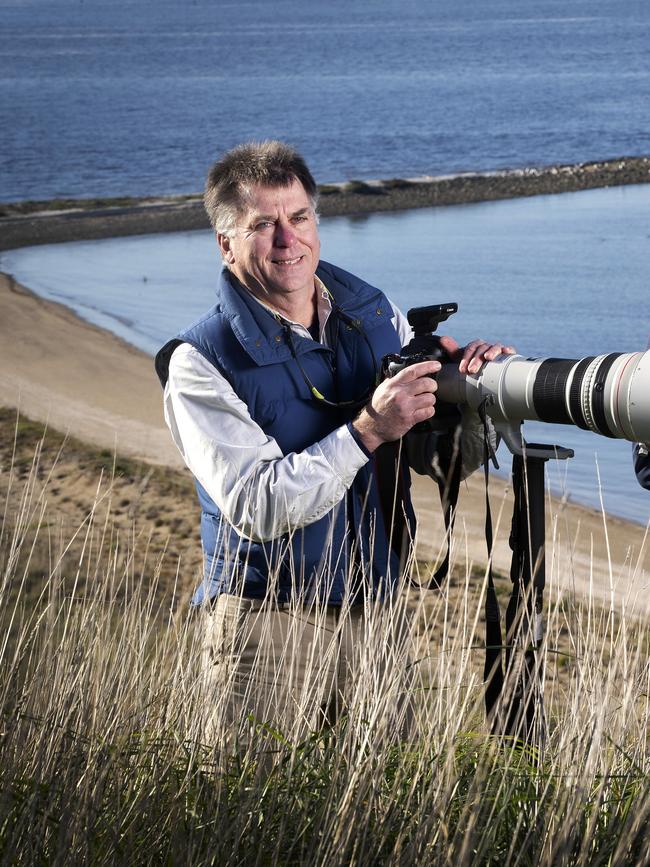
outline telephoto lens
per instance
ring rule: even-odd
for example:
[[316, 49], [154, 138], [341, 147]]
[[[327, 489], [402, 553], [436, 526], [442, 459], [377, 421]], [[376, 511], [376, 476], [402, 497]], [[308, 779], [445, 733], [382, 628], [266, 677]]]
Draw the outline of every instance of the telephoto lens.
[[554, 358], [526, 358], [519, 355], [500, 356], [494, 361], [486, 362], [477, 374], [460, 375], [456, 364], [444, 364], [438, 376], [438, 400], [459, 404], [467, 404], [476, 409], [484, 402], [487, 414], [496, 422], [518, 423], [528, 420], [574, 425], [606, 437], [626, 439], [632, 442], [650, 443], [650, 350], [631, 353], [613, 353], [574, 360]]

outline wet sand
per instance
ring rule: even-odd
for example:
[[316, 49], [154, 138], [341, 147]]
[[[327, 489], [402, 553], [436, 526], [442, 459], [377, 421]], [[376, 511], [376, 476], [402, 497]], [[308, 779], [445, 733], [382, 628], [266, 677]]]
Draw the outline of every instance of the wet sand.
[[154, 371], [152, 359], [112, 334], [84, 321], [65, 306], [39, 298], [7, 275], [0, 274], [0, 405], [19, 408], [22, 414], [90, 443], [154, 463], [179, 468], [182, 463], [164, 424], [160, 386]]

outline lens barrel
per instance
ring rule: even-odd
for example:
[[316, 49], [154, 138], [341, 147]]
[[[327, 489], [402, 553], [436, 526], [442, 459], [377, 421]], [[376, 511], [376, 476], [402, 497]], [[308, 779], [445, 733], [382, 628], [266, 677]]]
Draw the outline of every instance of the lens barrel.
[[526, 420], [539, 420], [550, 423], [571, 424], [607, 437], [627, 439], [633, 442], [650, 442], [650, 351], [632, 353], [614, 353], [575, 360], [554, 358], [525, 358], [519, 355], [501, 356], [494, 361], [485, 363], [477, 375], [461, 375], [455, 364], [444, 364], [438, 376], [438, 399], [455, 403], [468, 404], [476, 409], [487, 398], [486, 410], [493, 420], [517, 423]]

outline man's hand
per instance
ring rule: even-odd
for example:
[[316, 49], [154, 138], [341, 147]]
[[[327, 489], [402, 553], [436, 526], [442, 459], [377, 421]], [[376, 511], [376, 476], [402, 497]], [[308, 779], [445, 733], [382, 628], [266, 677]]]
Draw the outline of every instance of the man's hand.
[[515, 354], [516, 348], [498, 343], [492, 343], [479, 339], [474, 340], [464, 347], [460, 347], [453, 337], [441, 336], [439, 341], [452, 360], [459, 362], [459, 372], [463, 374], [471, 374], [478, 373], [484, 362], [493, 360], [501, 354]]
[[414, 424], [431, 418], [435, 411], [435, 392], [438, 384], [430, 377], [441, 369], [441, 364], [436, 361], [427, 361], [405, 367], [393, 377], [385, 379], [375, 390], [369, 403], [352, 423], [365, 447], [372, 453], [382, 443], [397, 440], [406, 434]]

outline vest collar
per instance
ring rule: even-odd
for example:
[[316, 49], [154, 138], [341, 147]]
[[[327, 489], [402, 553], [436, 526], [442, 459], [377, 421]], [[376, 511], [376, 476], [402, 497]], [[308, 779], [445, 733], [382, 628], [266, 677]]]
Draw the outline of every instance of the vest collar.
[[[231, 272], [224, 268], [221, 273], [217, 293], [222, 311], [228, 319], [233, 332], [243, 348], [255, 363], [261, 366], [285, 362], [293, 357], [286, 341], [283, 325], [266, 306], [258, 302]], [[328, 263], [320, 261], [316, 274], [333, 296], [335, 303], [349, 316], [354, 318], [367, 333], [391, 319], [392, 310], [383, 293], [352, 275]], [[294, 334], [294, 346], [298, 355], [314, 351], [330, 351], [326, 347], [298, 334]]]
[[[231, 272], [224, 268], [221, 273], [219, 285], [217, 291], [222, 310], [229, 322], [233, 332], [244, 349], [255, 363], [261, 366], [284, 362], [292, 357], [283, 332], [283, 327], [270, 310], [258, 302]], [[296, 336], [296, 346], [302, 339]]]

